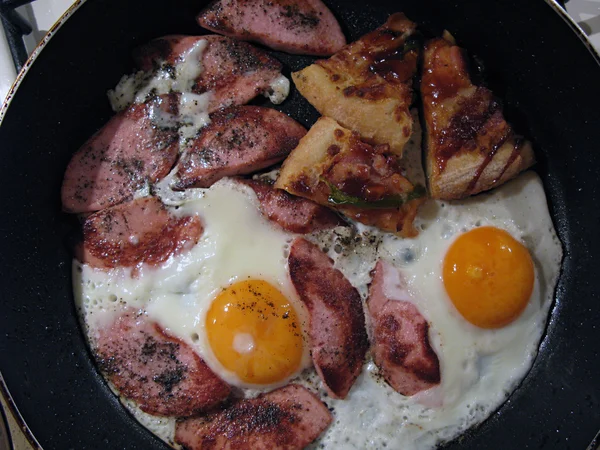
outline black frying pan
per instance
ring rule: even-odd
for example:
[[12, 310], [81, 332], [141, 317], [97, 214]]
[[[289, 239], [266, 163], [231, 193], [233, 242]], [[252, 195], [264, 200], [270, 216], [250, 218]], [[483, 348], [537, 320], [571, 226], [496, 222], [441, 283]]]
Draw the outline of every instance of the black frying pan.
[[[76, 319], [71, 290], [71, 256], [68, 243], [77, 223], [60, 210], [60, 182], [71, 154], [111, 116], [105, 92], [132, 68], [131, 49], [155, 37], [172, 33], [200, 34], [194, 18], [204, 1], [118, 0], [88, 0], [66, 21], [31, 65], [10, 103], [0, 129], [0, 271], [0, 369], [15, 405], [41, 445], [47, 450], [96, 448], [159, 449], [166, 447], [126, 413], [95, 370]], [[600, 66], [558, 9], [542, 0], [453, 0], [355, 1], [333, 0], [327, 2], [340, 20], [350, 41], [384, 22], [389, 13], [400, 10], [433, 34], [449, 28], [459, 43], [485, 62], [488, 84], [504, 100], [508, 118], [534, 142], [538, 159], [537, 169], [543, 179], [558, 233], [565, 247], [565, 259], [550, 323], [534, 367], [511, 398], [484, 424], [447, 448], [563, 448], [584, 449], [600, 427], [600, 364], [598, 358], [600, 323], [600, 273], [595, 256], [600, 250], [600, 110]], [[314, 111], [295, 93], [281, 107], [308, 126], [316, 119]], [[301, 68], [311, 59], [275, 53], [291, 69]]]

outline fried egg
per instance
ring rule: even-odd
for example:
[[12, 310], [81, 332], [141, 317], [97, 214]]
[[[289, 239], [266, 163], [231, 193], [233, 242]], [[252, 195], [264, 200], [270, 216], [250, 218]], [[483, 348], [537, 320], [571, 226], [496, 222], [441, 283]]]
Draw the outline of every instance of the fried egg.
[[[378, 377], [378, 368], [369, 361], [345, 401], [326, 400], [334, 409], [337, 425], [326, 431], [314, 448], [384, 448], [427, 449], [456, 437], [472, 426], [484, 420], [505, 401], [530, 369], [546, 324], [562, 259], [562, 249], [549, 216], [542, 184], [536, 173], [528, 172], [492, 192], [462, 201], [449, 202], [429, 201], [421, 211], [418, 225], [421, 231], [416, 239], [402, 239], [362, 226], [356, 235], [340, 234], [320, 238], [338, 267], [351, 281], [360, 283], [362, 294], [366, 296], [364, 274], [371, 270], [377, 258], [384, 258], [398, 268], [406, 282], [413, 302], [430, 325], [429, 338], [440, 362], [441, 385], [409, 397], [400, 395]], [[521, 296], [512, 310], [490, 309], [493, 317], [510, 316], [513, 320], [508, 324], [489, 329], [466, 319], [479, 311], [469, 309], [469, 303], [453, 298], [453, 282], [445, 271], [445, 264], [452, 268], [456, 252], [475, 268], [481, 259], [475, 248], [480, 232], [507, 240], [520, 252], [516, 258], [522, 264], [524, 273], [513, 277], [514, 262], [509, 261], [508, 276], [494, 283], [472, 288], [472, 295], [504, 295], [506, 290], [515, 291]], [[397, 279], [386, 280], [386, 291], [393, 291]]]
[[[415, 305], [430, 324], [429, 339], [440, 360], [441, 385], [407, 398], [398, 394], [383, 380], [369, 355], [360, 376], [344, 401], [329, 398], [311, 365], [306, 336], [308, 316], [290, 281], [287, 269], [288, 246], [295, 236], [280, 229], [261, 216], [255, 194], [250, 189], [226, 178], [207, 189], [195, 189], [163, 199], [174, 215], [200, 215], [206, 231], [194, 249], [172, 257], [160, 267], [142, 267], [137, 278], [133, 278], [130, 269], [97, 270], [75, 262], [74, 279], [76, 298], [93, 348], [95, 331], [113, 320], [125, 307], [142, 310], [170, 333], [193, 347], [217, 375], [249, 397], [285, 384], [292, 380], [316, 391], [334, 413], [335, 421], [310, 448], [393, 448], [426, 449], [456, 437], [470, 427], [484, 420], [504, 402], [530, 369], [543, 334], [562, 257], [561, 246], [551, 222], [541, 181], [532, 171], [490, 193], [455, 202], [429, 201], [420, 212], [417, 224], [421, 231], [416, 239], [403, 239], [356, 223], [307, 236], [333, 258], [337, 266], [366, 300], [371, 271], [380, 257], [387, 260], [402, 272]], [[512, 274], [515, 260], [500, 258], [494, 272], [502, 275], [493, 282], [475, 283], [486, 269], [486, 242], [498, 238], [502, 247], [511, 246], [511, 253], [520, 265], [518, 281]], [[140, 422], [168, 443], [173, 444], [174, 419], [154, 417], [140, 411], [131, 401], [122, 400]], [[473, 305], [473, 297], [488, 295], [492, 307], [480, 312]], [[499, 308], [493, 303], [505, 294], [509, 286], [509, 308]], [[471, 282], [471, 291], [466, 294], [460, 283]], [[274, 321], [265, 328], [263, 320], [267, 315]], [[386, 281], [393, 290], [394, 280]]]
[[93, 337], [96, 330], [107, 325], [126, 308], [141, 309], [170, 334], [192, 346], [218, 375], [229, 384], [242, 388], [269, 390], [284, 384], [309, 364], [309, 352], [304, 333], [306, 313], [289, 280], [286, 264], [287, 250], [292, 236], [277, 228], [261, 216], [256, 197], [251, 189], [231, 180], [223, 180], [207, 190], [191, 190], [183, 205], [170, 209], [174, 215], [199, 215], [205, 228], [202, 239], [190, 252], [172, 257], [159, 268], [141, 267], [138, 277], [132, 277], [131, 269], [121, 268], [109, 271], [80, 267], [80, 302], [89, 334]]

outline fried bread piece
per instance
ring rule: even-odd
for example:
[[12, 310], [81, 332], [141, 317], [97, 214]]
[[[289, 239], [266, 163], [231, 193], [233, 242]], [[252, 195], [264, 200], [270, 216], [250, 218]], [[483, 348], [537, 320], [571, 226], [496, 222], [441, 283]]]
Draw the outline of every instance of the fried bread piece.
[[403, 148], [411, 135], [413, 122], [409, 110], [412, 100], [412, 80], [416, 71], [419, 47], [413, 35], [417, 26], [400, 13], [392, 14], [384, 25], [345, 47], [327, 60], [321, 60], [291, 75], [300, 93], [323, 115], [333, 118], [345, 127], [358, 132], [363, 140], [375, 144], [389, 144], [391, 149], [396, 155], [401, 156]]
[[397, 232], [406, 237], [414, 236], [418, 233], [412, 224], [419, 205], [425, 200], [423, 187], [414, 187], [402, 174], [395, 155], [391, 153], [388, 145], [371, 146], [360, 140], [358, 134], [344, 128], [332, 119], [322, 116], [309, 131], [284, 162], [275, 187], [285, 190], [292, 194], [310, 199], [319, 204], [328, 206], [361, 223], [378, 227], [386, 231]]
[[447, 32], [444, 38], [429, 40], [424, 47], [424, 64], [421, 85], [421, 91], [426, 129], [425, 137], [426, 147], [426, 167], [431, 197], [439, 199], [460, 199], [499, 186], [533, 164], [534, 156], [530, 143], [517, 136], [504, 118], [501, 106], [488, 88], [474, 85], [470, 78], [466, 59], [463, 50], [454, 44], [453, 38]]

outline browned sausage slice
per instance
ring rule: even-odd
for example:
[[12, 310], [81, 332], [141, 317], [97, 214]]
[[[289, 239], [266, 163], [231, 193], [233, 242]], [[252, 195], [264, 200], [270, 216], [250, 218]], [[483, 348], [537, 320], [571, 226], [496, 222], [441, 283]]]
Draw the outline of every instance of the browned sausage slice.
[[212, 449], [235, 450], [301, 450], [314, 440], [328, 427], [332, 420], [331, 414], [325, 405], [313, 394], [302, 386], [292, 384], [250, 400], [243, 400], [220, 412], [203, 417], [187, 419], [178, 423], [176, 428], [175, 441], [188, 450]]
[[239, 180], [243, 183], [251, 187], [256, 194], [259, 201], [262, 214], [270, 220], [276, 223], [287, 231], [294, 233], [304, 234], [319, 230], [331, 228], [345, 223], [333, 211], [310, 200], [292, 195], [283, 190], [275, 188], [270, 184], [264, 181], [254, 180]]
[[154, 109], [158, 108], [168, 113], [176, 114], [179, 101], [178, 95], [166, 95], [154, 99], [144, 104], [135, 104], [114, 116], [74, 154], [67, 168], [62, 185], [62, 204], [65, 211], [73, 213], [93, 212], [114, 205], [131, 198], [136, 190], [144, 186], [146, 182], [155, 182], [167, 175], [175, 163], [178, 152], [178, 135], [176, 129], [162, 128], [152, 120]]
[[156, 198], [150, 197], [135, 200], [103, 210], [89, 216], [83, 225], [84, 239], [81, 258], [83, 262], [99, 268], [111, 268], [119, 266], [133, 267], [143, 263], [154, 265], [162, 263], [170, 256], [185, 250], [197, 243], [203, 229], [199, 217], [191, 216], [178, 218], [170, 214], [163, 204]]
[[191, 187], [208, 187], [223, 177], [242, 174], [247, 174], [272, 165], [283, 160], [306, 133], [304, 127], [283, 113], [270, 108], [251, 106], [236, 106], [212, 114], [210, 124], [202, 130], [198, 137], [190, 141], [184, 154], [177, 165], [177, 175], [179, 179], [175, 186], [176, 190]]
[[96, 355], [100, 369], [114, 385], [123, 396], [136, 402], [141, 409], [149, 414], [167, 416], [189, 416], [206, 410], [225, 400], [230, 392], [230, 387], [215, 375], [198, 355], [185, 343], [168, 335], [156, 324], [144, 316], [126, 314], [121, 316], [110, 326], [99, 332]]
[[[438, 358], [429, 341], [429, 324], [410, 300], [410, 296], [397, 269], [381, 259], [375, 269], [367, 303], [373, 326], [373, 335], [372, 350], [375, 362], [387, 382], [399, 393], [410, 396], [439, 384], [440, 380], [440, 368]], [[395, 292], [391, 296], [384, 288], [384, 283], [394, 283]]]
[[144, 71], [151, 71], [165, 64], [173, 66], [180, 62], [201, 39], [209, 42], [201, 56], [202, 71], [195, 81], [192, 90], [196, 95], [213, 90], [213, 96], [209, 106], [209, 111], [214, 111], [222, 107], [246, 103], [259, 94], [269, 91], [273, 82], [281, 75], [281, 63], [264, 52], [249, 44], [226, 37], [217, 35], [193, 36], [172, 35], [156, 39], [135, 51], [134, 56], [137, 65]]
[[315, 245], [302, 238], [298, 238], [292, 244], [288, 261], [290, 277], [299, 296], [308, 309], [310, 317], [310, 326], [309, 331], [312, 359], [318, 373], [333, 398], [345, 398], [361, 371], [368, 345], [362, 302], [359, 294], [341, 272], [333, 267], [333, 261]]
[[286, 0], [275, 2], [267, 0], [250, 1], [246, 0], [218, 0], [208, 7], [197, 16], [200, 25], [214, 32], [244, 40], [256, 41], [274, 49], [290, 53], [323, 56], [328, 56], [338, 51], [345, 45], [346, 41], [339, 24], [331, 12], [321, 0]]

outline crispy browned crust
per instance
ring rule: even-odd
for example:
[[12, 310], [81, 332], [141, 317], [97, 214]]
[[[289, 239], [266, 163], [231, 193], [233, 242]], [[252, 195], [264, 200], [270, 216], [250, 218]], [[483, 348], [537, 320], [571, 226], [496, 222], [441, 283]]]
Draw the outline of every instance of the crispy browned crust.
[[412, 192], [414, 187], [401, 173], [396, 157], [390, 153], [388, 146], [379, 146], [373, 147], [361, 141], [357, 134], [341, 126], [332, 119], [321, 116], [284, 162], [275, 187], [285, 190], [292, 194], [310, 199], [317, 203], [330, 207], [359, 222], [410, 237], [417, 234], [413, 221], [418, 209], [424, 198], [415, 199], [404, 203], [401, 207], [383, 208], [367, 208], [344, 204], [335, 204], [330, 201], [331, 184], [346, 193], [369, 202], [393, 195], [400, 195]]
[[499, 186], [533, 164], [534, 156], [530, 143], [517, 136], [510, 125], [505, 121], [500, 104], [487, 88], [472, 84], [463, 50], [455, 45], [450, 37], [431, 40], [426, 43], [424, 51], [424, 64], [421, 89], [426, 130], [426, 167], [431, 197], [439, 199], [460, 199]]
[[402, 151], [412, 132], [412, 120], [409, 110], [412, 99], [412, 80], [417, 67], [418, 49], [403, 52], [405, 41], [415, 31], [416, 25], [400, 13], [391, 16], [384, 25], [345, 47], [329, 59], [319, 61], [292, 75], [293, 80], [300, 93], [323, 115], [334, 119], [347, 128], [359, 133], [362, 139], [375, 144], [389, 144], [394, 153], [401, 157]]

